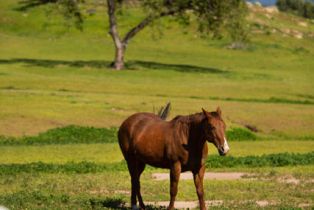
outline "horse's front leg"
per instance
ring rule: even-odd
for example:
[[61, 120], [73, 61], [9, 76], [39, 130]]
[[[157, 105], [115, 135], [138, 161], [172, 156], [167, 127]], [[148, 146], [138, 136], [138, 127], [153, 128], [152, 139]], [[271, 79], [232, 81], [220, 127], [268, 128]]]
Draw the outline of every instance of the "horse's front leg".
[[204, 198], [203, 181], [205, 170], [205, 165], [203, 165], [199, 170], [195, 171], [193, 171], [194, 184], [195, 184], [197, 195], [199, 200], [200, 210], [204, 210], [206, 209], [205, 204]]
[[175, 198], [177, 194], [178, 188], [178, 184], [180, 176], [181, 170], [181, 163], [178, 161], [172, 165], [172, 166], [170, 170], [170, 203], [168, 207], [168, 210], [170, 210], [174, 209], [174, 206]]

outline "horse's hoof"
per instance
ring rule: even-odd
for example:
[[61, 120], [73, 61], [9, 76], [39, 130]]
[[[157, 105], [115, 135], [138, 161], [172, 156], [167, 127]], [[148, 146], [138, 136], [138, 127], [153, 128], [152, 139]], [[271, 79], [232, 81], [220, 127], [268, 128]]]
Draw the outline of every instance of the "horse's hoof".
[[132, 210], [138, 210], [140, 209], [136, 206], [138, 205], [132, 205]]

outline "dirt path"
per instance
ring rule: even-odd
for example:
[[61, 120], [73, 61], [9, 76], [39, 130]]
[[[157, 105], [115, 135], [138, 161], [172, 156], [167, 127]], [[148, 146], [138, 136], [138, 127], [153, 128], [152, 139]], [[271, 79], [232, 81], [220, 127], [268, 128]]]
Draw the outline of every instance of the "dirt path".
[[[238, 172], [207, 172], [204, 177], [205, 179], [214, 180], [231, 180], [250, 179], [254, 179], [254, 174], [250, 173]], [[197, 209], [199, 205], [197, 201], [175, 201], [175, 209]], [[268, 206], [277, 205], [276, 201], [272, 200], [261, 200], [253, 201], [247, 200], [242, 203], [250, 202], [254, 202], [258, 206], [263, 208]], [[276, 181], [286, 183], [299, 185], [300, 181], [292, 176], [283, 176], [285, 177], [280, 177], [276, 179]], [[157, 181], [165, 180], [169, 180], [169, 173], [153, 173], [152, 178]], [[209, 200], [205, 201], [207, 208], [218, 206], [223, 206], [224, 204], [223, 200]], [[146, 201], [145, 204], [163, 208], [168, 206], [169, 201], [158, 201], [154, 202], [150, 201]], [[191, 172], [186, 172], [180, 174], [180, 180], [190, 180], [194, 178]], [[298, 205], [301, 208], [306, 208], [312, 205], [307, 203], [302, 203]], [[312, 179], [311, 182], [314, 182]]]
[[[176, 201], [175, 204], [175, 208], [178, 209], [193, 209], [198, 208], [198, 201]], [[149, 205], [158, 206], [167, 207], [169, 205], [169, 201], [161, 201], [157, 202], [144, 202]], [[219, 206], [223, 204], [223, 201], [221, 200], [210, 200], [212, 201], [207, 201], [205, 202], [207, 207], [214, 206]]]
[[[206, 172], [204, 178], [204, 179], [217, 180], [234, 180], [241, 179], [249, 175], [250, 174], [239, 172]], [[169, 180], [169, 173], [153, 173], [152, 176], [152, 178], [159, 181], [162, 180]], [[180, 175], [180, 180], [188, 180], [193, 179], [193, 176], [191, 172], [185, 172]]]
[[[178, 209], [195, 209], [199, 207], [198, 202], [199, 201], [176, 201], [175, 204], [175, 208]], [[206, 205], [206, 207], [220, 206], [223, 205], [223, 201], [221, 200], [207, 200], [209, 201], [205, 201]], [[145, 202], [146, 204], [158, 207], [167, 207], [169, 203], [169, 201], [159, 201], [157, 202]], [[272, 201], [260, 200], [259, 201], [255, 201], [256, 205], [260, 207], [264, 207], [276, 204]], [[304, 206], [309, 206], [306, 204], [304, 204]]]

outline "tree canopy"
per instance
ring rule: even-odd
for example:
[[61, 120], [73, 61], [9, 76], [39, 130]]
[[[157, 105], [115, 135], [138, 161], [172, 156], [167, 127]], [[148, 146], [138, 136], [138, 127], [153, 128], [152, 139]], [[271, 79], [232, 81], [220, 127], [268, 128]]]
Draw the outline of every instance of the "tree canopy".
[[[99, 0], [107, 8], [109, 24], [109, 31], [116, 49], [115, 58], [112, 66], [116, 69], [120, 69], [124, 68], [124, 55], [128, 44], [131, 39], [138, 34], [141, 30], [155, 21], [166, 16], [170, 16], [179, 22], [186, 26], [192, 23], [191, 19], [194, 19], [193, 24], [197, 23], [197, 28], [198, 32], [206, 36], [211, 35], [215, 38], [221, 37], [223, 31], [229, 32], [229, 34], [234, 41], [244, 41], [247, 37], [247, 30], [245, 22], [245, 18], [247, 11], [245, 0], [105, 0]], [[42, 5], [53, 4], [58, 5], [59, 9], [67, 21], [72, 22], [77, 28], [82, 29], [85, 16], [83, 15], [84, 5], [90, 4], [90, 0], [22, 0], [20, 10], [25, 10]], [[119, 26], [116, 16], [120, 14], [123, 9], [127, 9], [131, 4], [144, 9], [146, 17], [141, 20], [138, 24], [130, 27], [127, 33], [123, 35], [119, 33]]]
[[298, 0], [278, 0], [276, 4], [279, 10], [286, 12], [290, 12], [303, 17], [311, 19], [314, 19], [314, 3], [310, 1]]

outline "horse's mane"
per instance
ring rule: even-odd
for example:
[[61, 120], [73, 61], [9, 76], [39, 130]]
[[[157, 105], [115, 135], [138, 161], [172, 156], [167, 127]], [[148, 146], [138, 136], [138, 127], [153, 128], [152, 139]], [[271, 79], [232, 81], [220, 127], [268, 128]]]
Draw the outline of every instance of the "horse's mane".
[[[205, 116], [203, 112], [201, 112], [197, 113], [188, 115], [179, 115], [172, 119], [171, 121], [176, 122], [178, 122], [190, 124], [194, 122], [200, 122], [204, 120], [205, 118]], [[215, 117], [216, 118], [221, 119], [221, 118], [217, 112], [210, 112], [211, 116]]]
[[185, 123], [189, 124], [196, 121], [200, 122], [201, 121], [205, 118], [204, 114], [201, 112], [199, 113], [197, 113], [189, 115], [179, 115], [172, 119], [171, 121], [175, 122], [176, 123]]

